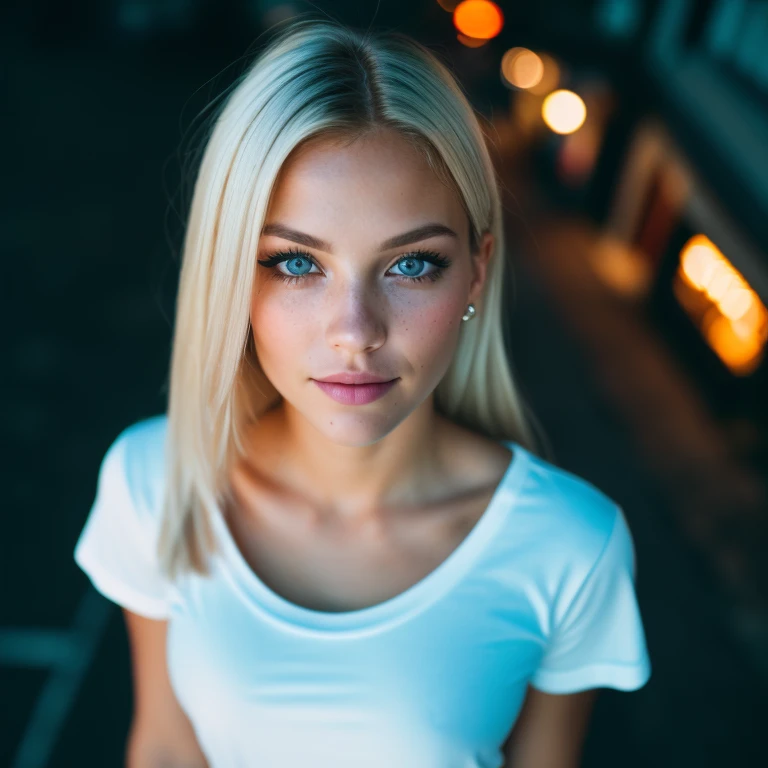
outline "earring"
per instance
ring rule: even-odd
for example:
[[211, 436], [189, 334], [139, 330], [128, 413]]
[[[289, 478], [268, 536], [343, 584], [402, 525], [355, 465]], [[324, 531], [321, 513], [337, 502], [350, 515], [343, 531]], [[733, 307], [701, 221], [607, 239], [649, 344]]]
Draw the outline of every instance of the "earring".
[[473, 304], [469, 304], [467, 308], [467, 314], [463, 315], [462, 320], [465, 321], [469, 320], [475, 316], [476, 312], [475, 308]]

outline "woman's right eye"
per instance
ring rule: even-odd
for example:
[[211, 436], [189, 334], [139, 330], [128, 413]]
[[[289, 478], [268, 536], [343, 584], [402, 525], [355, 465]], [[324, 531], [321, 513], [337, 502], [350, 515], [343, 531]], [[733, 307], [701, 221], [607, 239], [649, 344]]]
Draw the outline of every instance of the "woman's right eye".
[[300, 270], [317, 266], [309, 253], [295, 249], [287, 251], [281, 251], [273, 254], [267, 258], [257, 262], [272, 271], [271, 277], [282, 280], [288, 283], [295, 283], [311, 273], [308, 270], [295, 275], [287, 273], [279, 269], [276, 269], [277, 265], [286, 262], [293, 262], [298, 267], [293, 267]]

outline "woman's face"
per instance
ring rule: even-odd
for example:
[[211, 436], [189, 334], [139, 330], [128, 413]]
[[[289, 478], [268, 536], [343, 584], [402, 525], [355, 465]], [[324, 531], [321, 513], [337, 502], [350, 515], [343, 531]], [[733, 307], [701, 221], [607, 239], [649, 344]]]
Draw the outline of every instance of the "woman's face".
[[[303, 146], [283, 167], [268, 209], [257, 258], [261, 262], [290, 249], [287, 259], [270, 267], [259, 262], [251, 306], [251, 321], [259, 363], [287, 406], [295, 409], [334, 442], [355, 445], [369, 444], [383, 437], [420, 407], [432, 409], [431, 395], [445, 373], [455, 353], [466, 307], [480, 297], [493, 242], [487, 232], [474, 259], [469, 253], [469, 221], [455, 193], [440, 182], [421, 155], [396, 133], [389, 131], [364, 138], [345, 148], [325, 142]], [[363, 371], [398, 380], [381, 398], [362, 405], [348, 405], [335, 401], [312, 380], [345, 371]], [[386, 241], [427, 225], [439, 225], [427, 236], [403, 238], [409, 242], [393, 245]], [[314, 240], [311, 245], [290, 234], [287, 228]], [[276, 224], [286, 228], [277, 235]]]

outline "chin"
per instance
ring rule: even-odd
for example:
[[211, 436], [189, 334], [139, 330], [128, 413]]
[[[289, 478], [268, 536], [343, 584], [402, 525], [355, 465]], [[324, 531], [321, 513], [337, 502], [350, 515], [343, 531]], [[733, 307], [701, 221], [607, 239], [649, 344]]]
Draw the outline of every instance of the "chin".
[[392, 413], [383, 413], [338, 413], [318, 418], [319, 414], [315, 413], [310, 420], [318, 431], [329, 441], [337, 445], [349, 447], [363, 447], [377, 443], [397, 427], [402, 419], [396, 419]]

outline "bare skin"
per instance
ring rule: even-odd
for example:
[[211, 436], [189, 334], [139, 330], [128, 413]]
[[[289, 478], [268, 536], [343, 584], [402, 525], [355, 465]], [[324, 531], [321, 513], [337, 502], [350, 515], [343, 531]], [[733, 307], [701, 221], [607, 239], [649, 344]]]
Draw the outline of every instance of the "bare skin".
[[[302, 607], [329, 612], [357, 610], [381, 603], [407, 590], [437, 568], [463, 541], [485, 511], [513, 456], [506, 447], [441, 420], [445, 434], [443, 443], [445, 464], [442, 483], [424, 488], [424, 502], [379, 510], [375, 516], [347, 521], [328, 515], [293, 489], [280, 483], [269, 469], [244, 458], [232, 472], [233, 502], [227, 510], [230, 531], [245, 559], [260, 579], [278, 595]], [[258, 429], [262, 443], [252, 434], [253, 445], [269, 445], [268, 431], [261, 422]], [[262, 450], [255, 455], [272, 455], [272, 451]]]

